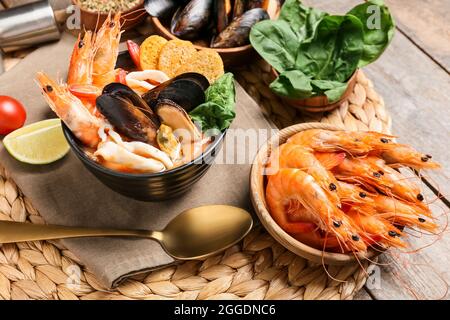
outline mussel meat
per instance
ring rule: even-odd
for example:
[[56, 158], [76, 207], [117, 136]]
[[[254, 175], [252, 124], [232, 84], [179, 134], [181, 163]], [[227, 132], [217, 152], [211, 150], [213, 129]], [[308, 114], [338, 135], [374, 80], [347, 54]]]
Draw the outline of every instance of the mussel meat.
[[191, 0], [184, 8], [180, 7], [173, 16], [170, 29], [171, 33], [178, 37], [185, 39], [192, 39], [196, 38], [199, 34], [209, 23], [211, 15], [213, 0]]
[[246, 12], [241, 16], [233, 21], [227, 28], [214, 38], [211, 47], [216, 48], [222, 48], [237, 47], [242, 46], [248, 44], [249, 40], [249, 35], [251, 27], [259, 21], [269, 19], [268, 13], [263, 9], [259, 8], [255, 8], [250, 10]]
[[[96, 100], [96, 104], [97, 108], [108, 121], [114, 126], [117, 131], [132, 140], [144, 142], [156, 146], [157, 144], [156, 140], [157, 130], [160, 125], [156, 123], [142, 111], [141, 112], [140, 107], [136, 106], [124, 95], [106, 93], [99, 96]], [[145, 109], [149, 109], [148, 105]]]
[[174, 130], [174, 135], [178, 138], [181, 143], [185, 143], [193, 141], [197, 141], [201, 139], [201, 134], [189, 116], [184, 109], [172, 101], [168, 100], [162, 100], [156, 105], [155, 111], [158, 115], [162, 123], [170, 127]]
[[168, 16], [175, 11], [175, 10], [178, 6], [182, 5], [188, 1], [184, 0], [145, 0], [144, 7], [148, 14], [154, 17], [163, 18]]
[[162, 124], [159, 129], [157, 135], [157, 141], [159, 146], [161, 150], [168, 154], [170, 158], [174, 161], [180, 159], [181, 155], [181, 144], [176, 137], [173, 132], [172, 128], [166, 125]]
[[209, 81], [203, 75], [196, 73], [185, 73], [176, 77], [161, 84], [143, 95], [143, 99], [151, 108], [155, 108], [157, 104], [160, 100], [169, 100], [174, 102], [188, 112], [190, 111], [205, 101], [205, 91], [209, 86]]

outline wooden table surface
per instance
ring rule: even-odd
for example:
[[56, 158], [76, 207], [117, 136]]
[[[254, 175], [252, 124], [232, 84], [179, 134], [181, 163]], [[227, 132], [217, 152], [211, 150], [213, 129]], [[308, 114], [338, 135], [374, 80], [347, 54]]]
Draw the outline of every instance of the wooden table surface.
[[[392, 44], [378, 61], [365, 68], [366, 73], [374, 82], [377, 90], [384, 98], [393, 119], [393, 132], [400, 137], [400, 141], [411, 144], [418, 149], [430, 154], [443, 165], [443, 169], [435, 173], [426, 173], [422, 179], [423, 192], [427, 197], [436, 216], [440, 216], [440, 220], [444, 225], [450, 209], [450, 163], [450, 76], [450, 25], [447, 20], [450, 15], [450, 0], [385, 0], [396, 20], [397, 30]], [[356, 299], [450, 299], [448, 285], [450, 281], [450, 232], [444, 232], [437, 238], [424, 235], [408, 237], [412, 248], [421, 249], [416, 252], [408, 253], [391, 250], [382, 256], [381, 261], [365, 287], [358, 295]], [[362, 1], [356, 0], [309, 0], [304, 3], [335, 13], [343, 13]], [[25, 51], [6, 55], [5, 60], [6, 71], [11, 68], [29, 51]], [[9, 7], [21, 2], [29, 2], [34, 0], [0, 0], [0, 7]], [[432, 245], [426, 246], [434, 241]]]

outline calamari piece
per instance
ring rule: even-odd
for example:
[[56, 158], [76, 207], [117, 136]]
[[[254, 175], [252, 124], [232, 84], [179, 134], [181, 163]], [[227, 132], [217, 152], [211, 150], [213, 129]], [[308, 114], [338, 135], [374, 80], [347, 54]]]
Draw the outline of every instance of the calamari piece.
[[122, 139], [119, 134], [111, 130], [110, 129], [109, 135], [112, 139], [115, 142], [119, 145], [123, 147], [133, 154], [147, 158], [152, 158], [157, 160], [163, 163], [166, 169], [170, 169], [174, 166], [172, 161], [168, 155], [164, 152], [148, 144], [139, 141], [125, 142]]
[[104, 161], [113, 163], [117, 169], [121, 171], [128, 172], [132, 171], [149, 172], [160, 172], [165, 170], [165, 167], [163, 163], [157, 160], [140, 156], [133, 153], [128, 150], [123, 146], [111, 141], [108, 141], [101, 144], [98, 148], [94, 155], [104, 160]]
[[126, 79], [127, 85], [139, 94], [144, 94], [158, 85], [170, 79], [164, 72], [157, 70], [145, 70], [143, 71], [129, 72], [131, 73], [127, 74]]

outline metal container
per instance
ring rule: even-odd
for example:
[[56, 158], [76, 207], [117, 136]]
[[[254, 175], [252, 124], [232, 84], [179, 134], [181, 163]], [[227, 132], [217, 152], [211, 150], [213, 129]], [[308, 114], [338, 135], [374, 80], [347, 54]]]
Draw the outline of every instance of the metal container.
[[3, 51], [8, 52], [13, 51], [34, 45], [60, 39], [60, 32], [52, 8], [47, 0], [45, 0], [5, 10], [0, 12], [0, 47]]

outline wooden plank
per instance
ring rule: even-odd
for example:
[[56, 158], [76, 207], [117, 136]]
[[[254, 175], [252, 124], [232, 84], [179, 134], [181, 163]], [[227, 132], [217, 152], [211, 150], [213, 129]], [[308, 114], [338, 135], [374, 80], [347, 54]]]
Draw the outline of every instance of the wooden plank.
[[365, 288], [363, 288], [354, 296], [354, 300], [373, 300], [373, 299], [369, 294]]
[[[450, 256], [449, 252], [450, 244], [450, 233], [445, 233], [440, 237], [425, 235], [418, 237], [419, 233], [413, 233], [417, 236], [408, 236], [409, 254], [395, 249], [391, 249], [379, 258], [380, 265], [378, 270], [379, 286], [374, 288], [367, 288], [374, 299], [449, 299], [450, 295], [447, 289], [450, 278], [450, 272], [448, 268], [450, 264]], [[442, 214], [438, 221], [441, 226], [445, 226], [447, 221], [448, 208], [438, 201], [430, 206], [436, 215]], [[413, 230], [405, 229], [406, 233], [412, 234]], [[414, 249], [421, 249], [415, 253]], [[425, 195], [432, 196], [430, 193]]]
[[[446, 196], [450, 194], [448, 183], [450, 175], [448, 161], [450, 154], [448, 143], [450, 136], [450, 111], [447, 107], [450, 103], [450, 81], [447, 72], [443, 69], [400, 32], [397, 32], [391, 45], [378, 61], [364, 69], [369, 78], [373, 80], [376, 89], [384, 98], [393, 119], [393, 131], [399, 135], [401, 142], [409, 143], [424, 152], [433, 154], [436, 160], [445, 166], [438, 174], [430, 174], [430, 183], [439, 187]], [[445, 233], [440, 240], [429, 247], [413, 254], [404, 254], [391, 250], [381, 258], [381, 263], [390, 263], [390, 266], [384, 266], [379, 269], [381, 279], [380, 288], [367, 288], [373, 298], [382, 299], [438, 298], [445, 294], [446, 288], [445, 282], [450, 283], [450, 275], [448, 268], [450, 261], [450, 233]], [[329, 2], [324, 0], [308, 1], [308, 3], [328, 11], [339, 13], [345, 12], [360, 1], [347, 0]], [[440, 221], [444, 226], [448, 209], [443, 202], [437, 201], [432, 207], [435, 214], [447, 213]], [[412, 248], [421, 248], [433, 239], [424, 237], [420, 239], [409, 237]], [[433, 197], [429, 188], [424, 187], [423, 192], [426, 196]]]
[[386, 0], [387, 4], [393, 13], [399, 28], [404, 33], [415, 43], [426, 52], [450, 73], [450, 26], [447, 19], [450, 15], [450, 2], [447, 0], [429, 0], [425, 2], [422, 0]]

